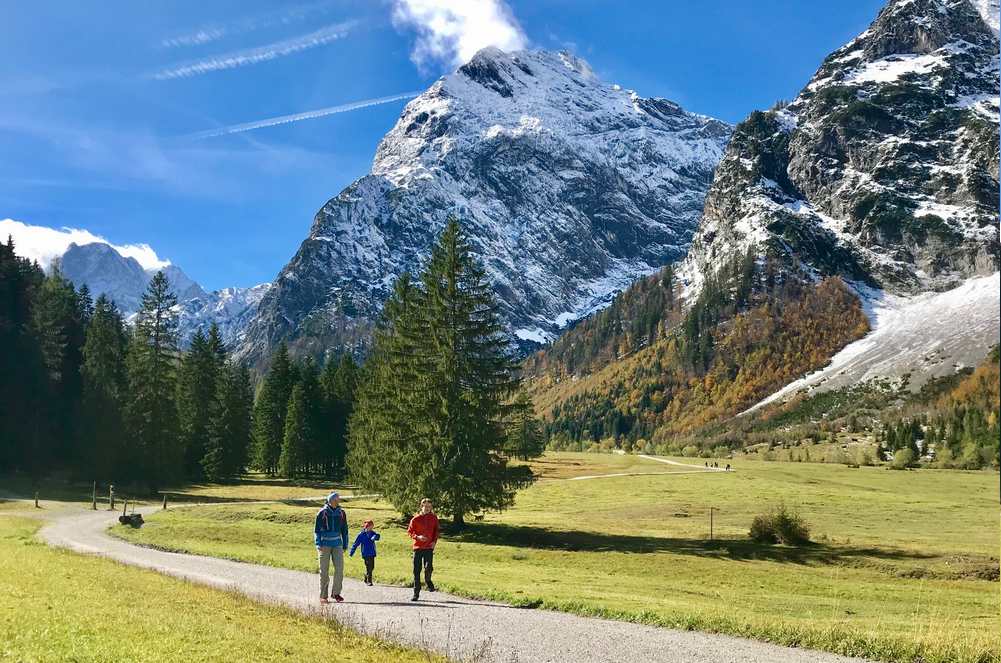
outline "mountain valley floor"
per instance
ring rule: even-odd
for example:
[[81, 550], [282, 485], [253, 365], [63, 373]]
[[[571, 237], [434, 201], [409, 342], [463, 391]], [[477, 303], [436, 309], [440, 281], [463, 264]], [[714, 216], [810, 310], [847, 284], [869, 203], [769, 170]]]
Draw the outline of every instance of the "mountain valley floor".
[[[501, 514], [488, 513], [460, 532], [446, 533], [436, 556], [436, 581], [448, 592], [515, 604], [685, 629], [718, 632], [888, 661], [987, 662], [999, 657], [997, 473], [942, 470], [891, 471], [884, 468], [735, 459], [733, 472], [699, 472], [703, 459], [676, 459], [675, 466], [630, 455], [550, 453], [531, 463], [542, 479], [518, 495], [515, 507]], [[314, 572], [310, 532], [316, 502], [251, 503], [255, 499], [305, 498], [312, 487], [289, 488], [287, 496], [278, 483], [264, 482], [265, 494], [255, 495], [256, 482], [235, 486], [199, 486], [189, 499], [228, 501], [154, 513], [142, 529], [113, 528], [115, 535], [147, 546]], [[410, 563], [409, 545], [398, 513], [387, 503], [363, 497], [346, 504], [353, 532], [369, 517], [381, 533], [376, 582], [406, 585]], [[798, 512], [810, 526], [813, 543], [804, 546], [760, 545], [747, 539], [751, 519], [782, 504]], [[363, 564], [352, 557], [346, 565], [348, 576], [362, 577]], [[713, 511], [713, 537], [710, 541], [710, 507]]]

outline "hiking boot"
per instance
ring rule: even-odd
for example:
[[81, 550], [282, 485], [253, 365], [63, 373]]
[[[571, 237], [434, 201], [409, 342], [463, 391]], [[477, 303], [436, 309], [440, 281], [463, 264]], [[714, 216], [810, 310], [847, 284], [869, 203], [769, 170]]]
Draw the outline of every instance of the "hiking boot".
[[340, 603], [344, 601], [344, 597], [338, 594], [334, 595], [333, 599], [338, 603]]
[[426, 582], [426, 587], [428, 591], [432, 592], [436, 592], [436, 587], [430, 580]]
[[413, 601], [418, 601], [419, 599], [419, 593], [417, 593], [415, 592], [412, 596], [410, 600]]
[[329, 600], [326, 598], [320, 598], [319, 601], [319, 603], [324, 605], [329, 604]]

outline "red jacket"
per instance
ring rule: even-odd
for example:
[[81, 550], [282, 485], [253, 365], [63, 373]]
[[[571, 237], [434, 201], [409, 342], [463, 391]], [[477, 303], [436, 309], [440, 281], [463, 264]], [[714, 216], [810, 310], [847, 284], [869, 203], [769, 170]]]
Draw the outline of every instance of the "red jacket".
[[[433, 549], [439, 537], [439, 525], [437, 516], [433, 513], [415, 515], [410, 521], [407, 532], [410, 537], [414, 539], [413, 550], [426, 549]], [[426, 540], [418, 540], [417, 535], [423, 535]]]

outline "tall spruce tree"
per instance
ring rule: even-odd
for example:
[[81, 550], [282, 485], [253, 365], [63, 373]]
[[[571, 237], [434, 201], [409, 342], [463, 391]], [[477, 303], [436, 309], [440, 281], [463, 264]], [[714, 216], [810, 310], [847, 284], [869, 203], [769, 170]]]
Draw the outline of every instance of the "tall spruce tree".
[[128, 391], [126, 412], [130, 441], [134, 446], [142, 477], [154, 492], [167, 481], [180, 478], [184, 460], [183, 449], [178, 443], [178, 422], [176, 402], [176, 372], [178, 332], [176, 314], [173, 309], [176, 304], [176, 297], [171, 291], [167, 278], [161, 270], [154, 276], [142, 298], [141, 308], [138, 312], [127, 357]]
[[282, 343], [273, 357], [270, 368], [265, 378], [253, 409], [253, 464], [255, 468], [270, 474], [277, 474], [279, 458], [281, 453], [285, 429], [285, 419], [296, 376], [294, 368], [288, 354], [287, 344]]
[[382, 493], [401, 511], [409, 511], [420, 496], [428, 496], [460, 526], [466, 514], [487, 509], [501, 509], [512, 504], [515, 490], [531, 481], [531, 472], [525, 466], [509, 467], [504, 453], [507, 401], [518, 386], [514, 362], [499, 319], [497, 301], [456, 220], [448, 223], [433, 250], [419, 287], [411, 295], [408, 284], [398, 284], [382, 330], [377, 336], [370, 367], [364, 378], [380, 384], [360, 390], [352, 425], [349, 458], [358, 464], [357, 478], [365, 485]]
[[251, 412], [253, 400], [252, 388], [249, 371], [243, 367], [228, 362], [222, 367], [217, 382], [217, 392], [213, 401], [212, 416], [209, 429], [208, 446], [201, 462], [205, 477], [213, 482], [231, 479], [239, 474], [247, 464], [250, 441]]
[[202, 460], [207, 450], [212, 410], [217, 393], [217, 384], [225, 356], [225, 350], [217, 337], [211, 342], [199, 328], [193, 335], [189, 349], [181, 361], [177, 381], [178, 387], [177, 400], [181, 442], [184, 450], [184, 471], [187, 478], [199, 478], [202, 473]]
[[127, 337], [121, 314], [113, 303], [102, 293], [94, 304], [87, 329], [83, 352], [83, 404], [81, 418], [83, 444], [85, 453], [90, 458], [90, 468], [95, 479], [108, 480], [126, 478], [120, 473], [124, 468], [125, 435], [122, 405], [126, 389], [126, 359]]
[[78, 420], [82, 388], [81, 366], [84, 337], [83, 307], [74, 285], [61, 274], [58, 265], [54, 265], [50, 274], [36, 291], [32, 310], [34, 332], [37, 337], [49, 378], [47, 398], [43, 410], [45, 436], [49, 436], [50, 461], [61, 466], [76, 465], [82, 460], [78, 454], [79, 430]]
[[289, 479], [302, 476], [307, 459], [310, 442], [315, 435], [310, 418], [311, 405], [306, 390], [306, 385], [302, 382], [298, 382], [293, 388], [285, 421], [285, 426], [282, 445], [279, 460], [279, 470], [282, 476]]
[[0, 450], [0, 469], [20, 469], [38, 473], [42, 468], [43, 453], [48, 447], [50, 439], [46, 434], [47, 426], [43, 410], [46, 403], [48, 380], [43, 358], [34, 329], [32, 312], [34, 296], [44, 279], [44, 274], [37, 264], [16, 254], [15, 244], [9, 235], [6, 244], [0, 244]]
[[336, 361], [328, 361], [324, 368], [321, 380], [321, 386], [323, 401], [323, 426], [321, 446], [321, 461], [328, 476], [339, 476], [343, 474], [346, 460], [348, 433], [348, 424], [352, 411], [358, 377], [358, 368], [350, 354], [345, 353]]
[[533, 404], [529, 395], [523, 390], [519, 390], [511, 406], [506, 424], [506, 454], [510, 457], [516, 457], [525, 461], [538, 456], [544, 451], [545, 442], [540, 421], [535, 416]]

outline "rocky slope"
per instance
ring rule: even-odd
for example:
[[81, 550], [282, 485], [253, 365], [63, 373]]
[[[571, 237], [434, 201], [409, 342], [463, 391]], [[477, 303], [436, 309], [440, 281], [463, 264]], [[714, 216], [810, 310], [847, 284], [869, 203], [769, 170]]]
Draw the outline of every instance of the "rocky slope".
[[[205, 330], [213, 321], [219, 326], [225, 341], [234, 345], [241, 341], [248, 319], [271, 284], [263, 284], [249, 288], [228, 288], [208, 293], [174, 264], [168, 264], [163, 269], [179, 302], [175, 309], [178, 315], [181, 342], [184, 346], [197, 329]], [[60, 271], [78, 287], [86, 283], [94, 298], [103, 293], [113, 300], [128, 320], [140, 308], [142, 295], [157, 269], [144, 269], [135, 258], [122, 255], [111, 245], [99, 242], [81, 245], [71, 244], [59, 260]]]
[[867, 30], [828, 57], [796, 99], [786, 107], [754, 113], [738, 127], [717, 173], [706, 203], [705, 214], [681, 273], [696, 291], [705, 273], [752, 245], [810, 276], [835, 273], [901, 294], [948, 289], [970, 277], [997, 272], [1001, 258], [998, 237], [998, 48], [996, 2], [983, 0], [891, 0]]
[[449, 215], [460, 218], [502, 301], [504, 318], [517, 337], [527, 342], [545, 342], [568, 323], [606, 304], [612, 295], [637, 278], [684, 255], [700, 215], [706, 190], [732, 129], [720, 121], [687, 112], [669, 100], [644, 98], [598, 79], [585, 62], [569, 54], [540, 51], [509, 53], [487, 48], [407, 105], [396, 125], [381, 141], [370, 172], [323, 206], [298, 252], [280, 273], [249, 328], [242, 355], [258, 363], [283, 339], [303, 353], [363, 343], [395, 276], [418, 268]]

